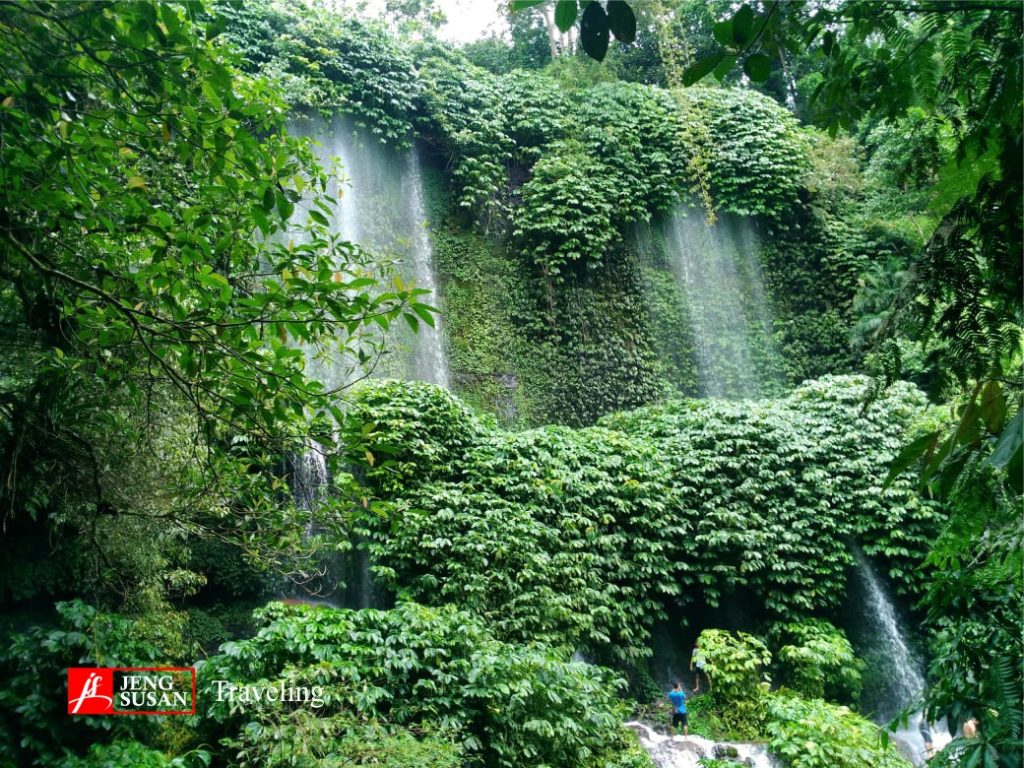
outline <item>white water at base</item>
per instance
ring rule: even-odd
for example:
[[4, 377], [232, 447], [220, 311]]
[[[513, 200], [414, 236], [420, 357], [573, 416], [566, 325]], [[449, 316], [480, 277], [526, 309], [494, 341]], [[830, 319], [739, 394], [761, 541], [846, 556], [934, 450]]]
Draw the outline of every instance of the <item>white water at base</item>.
[[[854, 551], [859, 573], [865, 588], [868, 616], [872, 621], [874, 634], [881, 650], [890, 663], [890, 690], [888, 694], [892, 701], [891, 713], [881, 713], [878, 723], [884, 727], [895, 712], [919, 702], [925, 689], [925, 679], [920, 663], [907, 644], [895, 606], [879, 576], [861, 552]], [[920, 728], [924, 717], [918, 712], [909, 717], [907, 727], [902, 727], [890, 736], [902, 753], [916, 765], [923, 765], [930, 754], [926, 754], [925, 744]], [[951, 741], [946, 722], [943, 720], [930, 726], [933, 750], [940, 750]]]
[[657, 768], [700, 768], [700, 758], [710, 758], [729, 759], [752, 768], [774, 768], [775, 764], [763, 745], [728, 742], [715, 742], [699, 736], [669, 736], [657, 733], [651, 726], [638, 721], [633, 721], [623, 724], [636, 733], [642, 746]]

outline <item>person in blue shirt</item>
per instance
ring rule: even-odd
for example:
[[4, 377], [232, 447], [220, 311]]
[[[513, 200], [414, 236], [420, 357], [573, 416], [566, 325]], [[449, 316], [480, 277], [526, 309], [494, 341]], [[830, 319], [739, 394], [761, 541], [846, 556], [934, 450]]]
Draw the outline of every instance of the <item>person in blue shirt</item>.
[[681, 727], [684, 736], [688, 736], [688, 718], [686, 704], [686, 695], [680, 683], [677, 679], [673, 684], [673, 688], [667, 695], [673, 707], [671, 733], [675, 736], [676, 729]]

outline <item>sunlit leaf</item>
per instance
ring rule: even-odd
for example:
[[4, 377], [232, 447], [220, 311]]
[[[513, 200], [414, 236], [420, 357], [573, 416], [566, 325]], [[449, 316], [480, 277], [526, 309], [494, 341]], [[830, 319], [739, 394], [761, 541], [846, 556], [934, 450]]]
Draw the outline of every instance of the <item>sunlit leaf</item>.
[[564, 33], [569, 31], [574, 25], [576, 21], [578, 8], [577, 0], [556, 0], [554, 19], [557, 28]]

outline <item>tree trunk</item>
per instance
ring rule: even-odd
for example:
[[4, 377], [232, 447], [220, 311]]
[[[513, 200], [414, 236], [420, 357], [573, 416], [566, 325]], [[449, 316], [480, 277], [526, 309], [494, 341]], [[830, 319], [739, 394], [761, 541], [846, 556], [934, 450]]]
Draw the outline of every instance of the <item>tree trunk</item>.
[[545, 24], [548, 36], [550, 49], [552, 60], [558, 58], [560, 50], [558, 37], [559, 33], [555, 25], [551, 7], [546, 4], [541, 7], [541, 11]]

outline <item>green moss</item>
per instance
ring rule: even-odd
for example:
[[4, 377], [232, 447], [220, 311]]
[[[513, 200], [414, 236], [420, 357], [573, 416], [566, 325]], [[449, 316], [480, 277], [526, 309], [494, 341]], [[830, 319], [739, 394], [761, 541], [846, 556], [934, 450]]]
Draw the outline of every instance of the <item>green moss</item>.
[[437, 167], [424, 173], [436, 269], [440, 281], [450, 371], [454, 390], [476, 409], [496, 415], [504, 424], [535, 425], [546, 423], [588, 424], [606, 413], [652, 402], [661, 396], [663, 385], [646, 305], [642, 271], [636, 257], [621, 238], [600, 271], [573, 272], [558, 286], [543, 279], [525, 256], [500, 239], [467, 228], [458, 210], [452, 207], [452, 191]]

